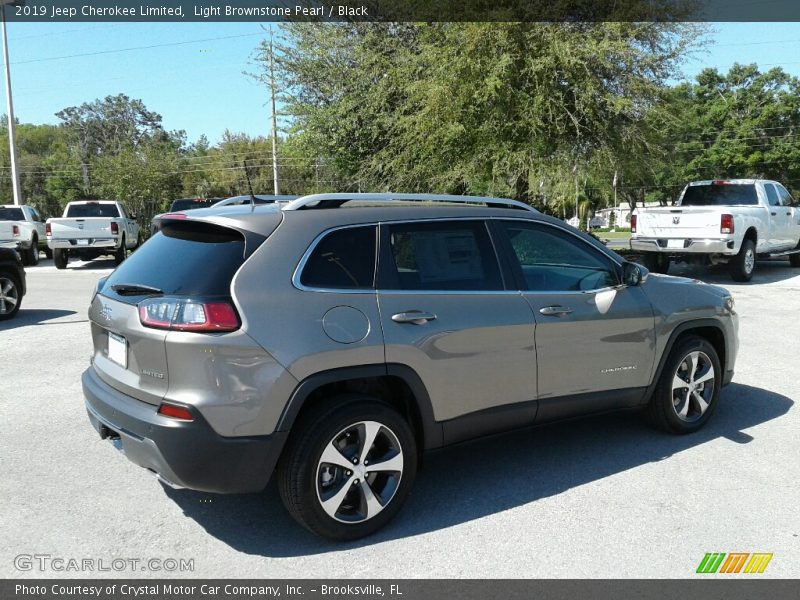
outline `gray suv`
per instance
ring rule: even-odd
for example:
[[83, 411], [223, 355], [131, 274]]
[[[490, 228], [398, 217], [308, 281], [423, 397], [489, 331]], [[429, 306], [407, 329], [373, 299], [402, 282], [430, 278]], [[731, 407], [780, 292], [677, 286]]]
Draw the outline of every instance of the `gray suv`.
[[643, 409], [656, 427], [675, 433], [690, 433], [705, 425], [716, 407], [721, 388], [731, 381], [737, 350], [737, 315], [727, 290], [687, 279], [657, 275], [624, 260], [590, 237], [517, 201], [493, 198], [397, 194], [323, 194], [265, 206], [198, 210], [166, 217], [159, 232], [97, 287], [89, 312], [95, 352], [82, 380], [89, 417], [102, 438], [112, 438], [132, 462], [149, 469], [168, 485], [224, 494], [262, 491], [275, 470], [283, 504], [300, 523], [317, 534], [338, 540], [355, 539], [378, 530], [396, 515], [410, 491], [422, 452], [510, 429], [616, 409]]

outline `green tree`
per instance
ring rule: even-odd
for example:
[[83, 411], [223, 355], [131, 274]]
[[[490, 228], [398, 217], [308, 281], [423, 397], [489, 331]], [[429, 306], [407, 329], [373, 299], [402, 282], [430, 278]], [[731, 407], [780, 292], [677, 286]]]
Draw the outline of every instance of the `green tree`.
[[661, 110], [666, 80], [675, 74], [679, 61], [698, 39], [699, 28], [686, 23], [472, 23], [392, 24], [356, 23], [312, 24], [294, 23], [283, 26], [287, 41], [279, 46], [278, 63], [286, 96], [282, 99], [293, 120], [293, 135], [301, 134], [308, 152], [319, 154], [338, 170], [338, 177], [354, 188], [392, 189], [509, 195], [532, 202], [540, 200], [540, 180], [548, 179], [550, 211], [558, 212], [558, 204], [574, 200], [574, 191], [567, 193], [576, 165], [582, 173], [612, 169], [621, 162], [642, 163], [642, 157], [662, 150], [653, 144], [652, 119], [645, 118], [650, 112]]

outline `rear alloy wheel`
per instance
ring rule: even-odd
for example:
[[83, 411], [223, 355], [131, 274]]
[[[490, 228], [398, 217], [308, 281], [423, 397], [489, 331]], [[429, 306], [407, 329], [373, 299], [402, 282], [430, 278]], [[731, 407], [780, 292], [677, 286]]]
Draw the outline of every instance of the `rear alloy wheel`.
[[666, 274], [668, 272], [670, 265], [670, 257], [664, 254], [655, 252], [645, 252], [642, 256], [642, 263], [649, 271], [662, 274]]
[[755, 269], [756, 259], [755, 245], [753, 241], [749, 239], [745, 239], [742, 243], [739, 253], [729, 261], [729, 270], [731, 278], [735, 281], [740, 282], [747, 282], [751, 280]]
[[52, 250], [54, 263], [57, 269], [64, 269], [67, 267], [68, 259], [69, 258], [67, 249], [56, 248]]
[[657, 427], [666, 431], [676, 433], [689, 433], [700, 429], [710, 417], [716, 407], [722, 380], [721, 366], [716, 350], [709, 342], [702, 338], [691, 336], [678, 341], [668, 357], [655, 392], [648, 409], [651, 422]]
[[326, 403], [328, 410], [320, 411], [302, 421], [299, 431], [294, 435], [278, 468], [278, 479], [282, 500], [292, 516], [313, 533], [335, 540], [352, 540], [372, 534], [391, 520], [400, 509], [412, 485], [416, 471], [416, 443], [410, 427], [400, 414], [379, 401], [358, 396], [341, 396]]
[[20, 285], [16, 278], [6, 273], [0, 273], [0, 320], [10, 319], [19, 311], [22, 300]]

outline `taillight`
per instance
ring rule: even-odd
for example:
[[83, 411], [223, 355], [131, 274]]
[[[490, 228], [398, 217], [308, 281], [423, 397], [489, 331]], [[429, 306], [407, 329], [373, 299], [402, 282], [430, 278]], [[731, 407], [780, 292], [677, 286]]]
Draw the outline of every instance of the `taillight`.
[[46, 236], [52, 236], [52, 231], [51, 224], [47, 222], [45, 226]]
[[233, 331], [241, 327], [235, 308], [228, 302], [223, 301], [207, 302], [183, 299], [165, 298], [151, 298], [140, 303], [138, 307], [141, 324], [147, 327], [171, 330], [201, 332], [224, 332]]
[[117, 222], [111, 222], [111, 226], [110, 229], [112, 234], [118, 234], [119, 232], [119, 226]]
[[632, 214], [630, 223], [631, 225], [631, 230], [632, 234], [637, 232], [637, 215], [633, 215]]
[[18, 225], [13, 225], [12, 228], [12, 235], [15, 237], [19, 237], [20, 235], [20, 229]]
[[734, 234], [734, 222], [732, 214], [722, 214], [720, 224], [720, 233], [725, 234]]
[[187, 408], [183, 406], [164, 402], [162, 402], [159, 407], [157, 412], [161, 415], [176, 419], [191, 421], [193, 420], [193, 416]]

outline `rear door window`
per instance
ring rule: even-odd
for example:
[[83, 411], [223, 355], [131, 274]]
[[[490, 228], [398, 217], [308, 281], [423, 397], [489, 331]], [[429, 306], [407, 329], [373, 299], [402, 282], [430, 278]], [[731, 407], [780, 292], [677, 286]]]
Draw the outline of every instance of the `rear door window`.
[[749, 205], [758, 205], [758, 197], [754, 184], [724, 184], [717, 184], [691, 185], [687, 187], [680, 205], [685, 206], [726, 206]]
[[388, 232], [391, 258], [386, 275], [386, 289], [412, 290], [459, 291], [490, 291], [503, 289], [503, 283], [495, 252], [485, 224], [479, 221], [453, 221], [389, 225]]
[[769, 205], [772, 206], [780, 206], [780, 201], [778, 195], [773, 184], [765, 184], [764, 186], [766, 193]]
[[374, 283], [376, 252], [376, 226], [341, 228], [325, 235], [315, 247], [304, 265], [300, 280], [301, 285], [312, 288], [333, 289], [374, 289]]
[[781, 206], [795, 206], [795, 200], [787, 190], [781, 185], [775, 185], [779, 196]]

